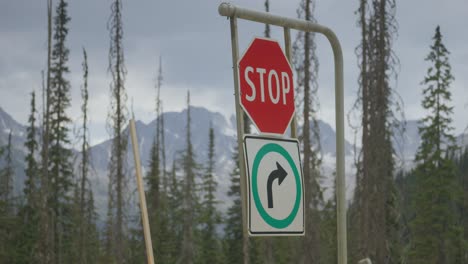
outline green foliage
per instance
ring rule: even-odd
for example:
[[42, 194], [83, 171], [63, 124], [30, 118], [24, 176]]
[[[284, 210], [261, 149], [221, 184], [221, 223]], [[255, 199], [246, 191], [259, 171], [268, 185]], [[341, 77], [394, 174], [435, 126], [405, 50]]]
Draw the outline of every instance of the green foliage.
[[28, 152], [25, 158], [25, 161], [27, 166], [25, 171], [26, 177], [24, 190], [23, 191], [26, 198], [26, 207], [30, 207], [27, 209], [38, 210], [37, 200], [38, 202], [38, 186], [40, 183], [38, 176], [39, 171], [37, 162], [35, 156], [38, 150], [38, 144], [36, 138], [36, 115], [37, 115], [35, 99], [35, 92], [31, 92], [31, 112], [28, 120], [29, 124], [27, 128], [27, 132], [25, 146], [27, 148]]
[[212, 127], [210, 127], [209, 131], [208, 162], [205, 173], [203, 176], [202, 188], [203, 198], [201, 205], [201, 217], [200, 222], [201, 226], [200, 235], [200, 249], [198, 263], [206, 263], [210, 262], [217, 263], [221, 262], [221, 245], [216, 230], [221, 221], [221, 215], [217, 210], [216, 205], [218, 202], [215, 197], [218, 184], [217, 183], [214, 175], [215, 161], [215, 142], [214, 131]]
[[52, 53], [51, 80], [50, 95], [50, 112], [49, 119], [50, 125], [49, 144], [48, 175], [50, 183], [50, 188], [47, 197], [47, 206], [50, 210], [49, 215], [52, 227], [53, 263], [69, 262], [72, 254], [72, 239], [71, 235], [72, 227], [72, 189], [73, 179], [71, 159], [72, 155], [70, 148], [69, 131], [68, 126], [71, 120], [67, 115], [66, 111], [70, 106], [70, 84], [66, 77], [70, 70], [67, 66], [69, 51], [66, 45], [66, 39], [68, 32], [67, 25], [70, 19], [67, 13], [67, 8], [68, 4], [63, 0], [58, 3], [54, 20], [54, 34], [53, 38], [54, 42]]
[[168, 238], [167, 244], [168, 246], [167, 255], [168, 263], [174, 263], [179, 258], [182, 238], [182, 225], [183, 221], [182, 216], [182, 206], [183, 196], [181, 185], [182, 187], [182, 181], [177, 178], [177, 171], [176, 162], [174, 159], [172, 166], [169, 183], [168, 206], [170, 209], [168, 214], [169, 228], [171, 234]]
[[5, 167], [0, 169], [0, 200], [4, 206], [5, 214], [13, 214], [13, 182], [14, 174], [12, 156], [12, 131], [10, 131], [8, 136], [8, 140], [7, 144], [5, 148], [5, 153], [3, 158], [5, 162]]
[[94, 263], [99, 255], [99, 248], [100, 248], [98, 231], [96, 226], [97, 216], [94, 204], [94, 199], [89, 180], [90, 162], [88, 135], [88, 101], [89, 97], [88, 88], [88, 71], [87, 54], [85, 49], [83, 49], [83, 85], [81, 89], [82, 103], [81, 107], [82, 115], [82, 126], [80, 130], [81, 148], [79, 170], [74, 187], [73, 210], [73, 235], [74, 240], [73, 243], [73, 263]]
[[415, 172], [417, 187], [413, 203], [414, 217], [410, 223], [411, 237], [408, 257], [409, 263], [462, 263], [461, 254], [464, 243], [459, 222], [459, 215], [457, 211], [461, 201], [461, 190], [456, 178], [456, 168], [452, 158], [455, 150], [454, 137], [451, 133], [451, 120], [452, 109], [449, 105], [451, 98], [450, 85], [453, 78], [448, 58], [449, 52], [443, 44], [439, 26], [437, 27], [430, 52], [426, 59], [431, 65], [422, 84], [426, 86], [423, 90], [423, 96], [422, 107], [428, 111], [428, 115], [422, 120], [420, 130], [422, 141], [416, 156], [417, 165]]
[[12, 156], [12, 132], [10, 131], [7, 145], [5, 149], [4, 157], [0, 157], [4, 159], [5, 163], [5, 167], [0, 169], [0, 263], [11, 263], [13, 260], [15, 255], [13, 242], [14, 238], [14, 230], [16, 226], [16, 221], [15, 206], [13, 198], [13, 182], [14, 174]]
[[360, 0], [357, 12], [361, 36], [359, 45], [356, 49], [360, 70], [358, 95], [352, 111], [359, 110], [359, 125], [352, 126], [357, 134], [361, 134], [361, 140], [362, 146], [356, 159], [356, 187], [354, 191], [353, 205], [351, 206], [350, 231], [350, 262], [355, 262], [368, 257], [374, 262], [381, 263], [399, 263], [399, 220], [398, 195], [394, 186], [395, 169], [394, 154], [392, 140], [395, 124], [400, 122], [395, 114], [401, 113], [401, 103], [392, 86], [392, 82], [397, 74], [395, 69], [399, 62], [391, 48], [397, 31], [397, 25], [395, 17], [396, 9], [396, 4], [394, 0]]
[[321, 225], [320, 234], [321, 242], [320, 247], [321, 257], [320, 261], [325, 264], [328, 263], [337, 263], [337, 242], [336, 238], [337, 234], [336, 230], [337, 226], [336, 218], [337, 216], [336, 212], [336, 208], [335, 191], [333, 200], [327, 201], [324, 207], [321, 211]]
[[37, 227], [39, 224], [39, 212], [40, 208], [38, 203], [40, 182], [38, 165], [36, 161], [35, 156], [38, 151], [38, 144], [36, 138], [36, 112], [35, 93], [31, 92], [31, 112], [28, 120], [29, 124], [27, 128], [27, 132], [25, 146], [28, 151], [25, 158], [26, 166], [25, 172], [26, 176], [23, 193], [25, 198], [25, 203], [20, 207], [18, 215], [19, 217], [19, 226], [15, 241], [15, 245], [17, 253], [16, 263], [33, 263], [38, 261], [36, 245], [39, 241], [39, 231]]
[[243, 226], [242, 217], [242, 203], [240, 189], [240, 172], [238, 158], [238, 151], [236, 147], [233, 154], [233, 159], [236, 165], [231, 173], [230, 186], [228, 196], [232, 202], [232, 204], [228, 209], [225, 221], [224, 252], [226, 259], [226, 263], [231, 264], [236, 264], [243, 263], [243, 252], [242, 247], [243, 233], [242, 224]]
[[161, 227], [159, 226], [161, 213], [160, 208], [160, 201], [162, 196], [160, 193], [160, 179], [159, 156], [159, 146], [156, 142], [156, 140], [154, 140], [150, 150], [150, 154], [149, 169], [146, 176], [147, 196], [147, 202], [148, 206], [149, 218], [150, 227], [152, 231], [152, 239], [156, 245], [159, 245], [161, 241], [160, 237], [157, 233]]
[[182, 214], [183, 218], [182, 235], [182, 247], [179, 261], [190, 264], [194, 262], [196, 258], [195, 237], [198, 225], [199, 224], [200, 202], [197, 195], [197, 185], [196, 187], [199, 166], [196, 161], [191, 138], [191, 127], [190, 94], [191, 93], [187, 92], [187, 113], [186, 136], [186, 148], [183, 153], [181, 162], [182, 164], [184, 176], [183, 180], [182, 199]]
[[468, 147], [466, 147], [460, 155], [457, 163], [459, 170], [459, 182], [461, 187], [463, 191], [462, 200], [459, 211], [460, 212], [461, 220], [460, 218], [461, 227], [463, 230], [463, 236], [464, 244], [462, 247], [463, 252], [461, 255], [461, 259], [463, 263], [468, 262]]

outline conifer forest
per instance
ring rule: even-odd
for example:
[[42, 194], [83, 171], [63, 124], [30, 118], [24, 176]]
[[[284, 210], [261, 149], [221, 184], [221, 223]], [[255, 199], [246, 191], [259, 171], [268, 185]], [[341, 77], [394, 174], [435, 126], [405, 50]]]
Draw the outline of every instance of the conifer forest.
[[[248, 264], [327, 264], [338, 263], [336, 174], [335, 111], [333, 55], [324, 37], [315, 33], [291, 30], [290, 64], [293, 73], [295, 115], [304, 189], [304, 236], [249, 236], [244, 227], [243, 190], [237, 133], [259, 134], [256, 124], [242, 108], [236, 124], [236, 115], [229, 21], [216, 12], [221, 1], [122, 1], [25, 0], [0, 2], [0, 135], [0, 264], [28, 263], [47, 264], [78, 263], [148, 263], [129, 124], [135, 118], [152, 246], [155, 263], [199, 264], [203, 263]], [[348, 1], [286, 0], [232, 0], [233, 5], [322, 24], [335, 30], [344, 51], [347, 263], [400, 264], [468, 264], [468, 3], [463, 1], [352, 0]], [[254, 37], [273, 38], [284, 48], [283, 28], [271, 25], [241, 21], [238, 26], [240, 38], [240, 57]]]

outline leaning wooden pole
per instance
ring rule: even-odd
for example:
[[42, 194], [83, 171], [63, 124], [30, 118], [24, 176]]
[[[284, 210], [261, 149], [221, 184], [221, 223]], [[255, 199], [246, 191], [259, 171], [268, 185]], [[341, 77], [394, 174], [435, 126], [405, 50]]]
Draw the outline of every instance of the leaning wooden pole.
[[135, 165], [137, 184], [139, 196], [141, 213], [145, 242], [146, 247], [147, 259], [147, 264], [154, 264], [153, 250], [150, 231], [147, 208], [141, 172], [141, 168], [139, 152], [138, 143], [136, 134], [136, 130], [134, 118], [130, 119], [130, 129]]

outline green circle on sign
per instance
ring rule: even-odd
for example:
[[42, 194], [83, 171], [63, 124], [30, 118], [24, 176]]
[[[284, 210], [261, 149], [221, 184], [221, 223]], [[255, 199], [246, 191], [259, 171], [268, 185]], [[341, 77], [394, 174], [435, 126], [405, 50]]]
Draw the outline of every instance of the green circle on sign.
[[[296, 216], [300, 206], [301, 194], [301, 181], [299, 173], [292, 158], [289, 154], [284, 148], [277, 144], [273, 143], [268, 143], [261, 148], [258, 152], [255, 158], [253, 163], [252, 174], [252, 189], [254, 201], [260, 215], [264, 220], [267, 223], [271, 226], [278, 229], [282, 229], [288, 227], [292, 223]], [[258, 176], [258, 171], [260, 163], [264, 156], [271, 152], [275, 152], [279, 154], [285, 158], [292, 169], [295, 177], [296, 187], [296, 197], [295, 201], [294, 206], [291, 212], [286, 218], [282, 219], [278, 219], [274, 218], [267, 213], [262, 204], [258, 192], [258, 186], [257, 182]]]

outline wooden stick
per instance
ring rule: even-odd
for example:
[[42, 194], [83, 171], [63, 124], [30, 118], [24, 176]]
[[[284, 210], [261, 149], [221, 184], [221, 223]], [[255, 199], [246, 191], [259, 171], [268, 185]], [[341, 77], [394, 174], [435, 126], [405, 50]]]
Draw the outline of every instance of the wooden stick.
[[136, 130], [134, 118], [130, 119], [130, 127], [131, 139], [132, 143], [135, 162], [136, 176], [139, 195], [141, 214], [142, 221], [145, 241], [147, 257], [147, 264], [155, 264], [154, 260], [152, 244], [149, 224], [147, 208], [144, 190], [141, 173], [141, 169], [139, 153], [138, 144], [136, 133]]

